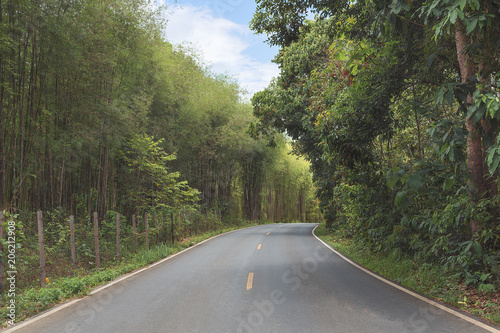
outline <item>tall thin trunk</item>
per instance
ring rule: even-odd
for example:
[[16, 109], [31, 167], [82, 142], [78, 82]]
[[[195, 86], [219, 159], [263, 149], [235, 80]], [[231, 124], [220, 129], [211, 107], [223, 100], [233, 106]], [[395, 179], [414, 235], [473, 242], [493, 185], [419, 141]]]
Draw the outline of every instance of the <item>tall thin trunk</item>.
[[61, 169], [60, 179], [59, 194], [59, 207], [62, 207], [63, 194], [64, 176], [66, 160], [66, 152], [64, 148], [63, 153], [63, 159]]
[[[466, 122], [466, 127], [469, 133], [467, 140], [467, 149], [468, 167], [470, 175], [469, 194], [473, 202], [476, 203], [486, 195], [486, 184], [485, 177], [484, 160], [481, 130], [474, 120], [474, 114]], [[467, 54], [466, 49], [468, 44], [465, 27], [461, 21], [457, 20], [455, 31], [455, 37], [458, 61], [460, 70], [461, 79], [462, 83], [466, 83], [475, 72], [474, 59]], [[470, 230], [473, 237], [481, 230], [481, 221], [475, 217], [470, 223]], [[469, 94], [467, 98], [468, 104], [472, 103], [472, 96]]]
[[[422, 160], [423, 158], [423, 149], [421, 141], [421, 129], [420, 118], [419, 118], [417, 110], [415, 108], [414, 113], [416, 124], [417, 130], [418, 148], [419, 160]], [[413, 98], [414, 102], [416, 99], [415, 86], [414, 84], [412, 88], [413, 92]]]

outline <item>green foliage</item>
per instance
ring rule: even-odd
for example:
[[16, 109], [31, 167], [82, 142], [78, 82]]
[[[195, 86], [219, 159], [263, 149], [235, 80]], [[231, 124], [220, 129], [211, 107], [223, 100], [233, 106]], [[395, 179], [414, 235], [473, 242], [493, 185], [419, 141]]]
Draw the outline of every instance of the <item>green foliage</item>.
[[179, 172], [169, 172], [166, 165], [177, 158], [173, 154], [169, 155], [161, 148], [162, 140], [156, 141], [145, 134], [134, 136], [128, 143], [125, 149], [122, 153], [123, 160], [126, 167], [126, 171], [134, 181], [125, 185], [124, 193], [128, 193], [130, 200], [134, 200], [130, 207], [137, 207], [141, 209], [148, 207], [155, 208], [159, 205], [167, 205], [171, 207], [179, 207], [183, 205], [196, 203], [198, 200], [199, 191], [188, 186], [186, 181], [176, 181], [180, 175]]
[[[266, 158], [266, 138], [250, 137], [247, 127], [256, 122], [250, 106], [241, 100], [242, 91], [234, 78], [214, 73], [201, 62], [196, 50], [171, 44], [164, 40], [165, 12], [146, 1], [125, 0], [96, 2], [89, 0], [68, 3], [58, 0], [40, 2], [20, 1], [0, 3], [0, 83], [2, 87], [0, 115], [0, 208], [15, 211], [41, 209], [53, 212], [59, 207], [81, 216], [97, 211], [101, 218], [109, 209], [129, 216], [139, 210], [158, 207], [200, 206], [221, 209], [224, 215], [247, 216], [252, 209], [261, 214], [256, 199], [245, 214], [240, 204], [244, 199], [241, 187], [255, 191], [254, 198], [261, 197], [261, 187], [249, 177], [248, 164], [252, 156], [258, 156], [256, 163]], [[66, 242], [68, 234], [61, 234], [56, 227], [48, 239]], [[267, 176], [261, 167], [255, 167], [261, 181]], [[80, 246], [87, 249], [92, 242], [84, 242]], [[62, 219], [54, 216], [52, 220], [62, 223]]]
[[[223, 229], [207, 232], [193, 237], [178, 245], [166, 244], [153, 245], [150, 249], [141, 248], [137, 253], [124, 253], [127, 259], [120, 262], [108, 262], [107, 267], [98, 270], [90, 269], [81, 269], [69, 272], [66, 265], [61, 267], [64, 271], [64, 277], [51, 276], [46, 288], [32, 287], [27, 287], [18, 283], [16, 287], [16, 323], [29, 317], [46, 310], [61, 302], [77, 297], [82, 297], [94, 288], [113, 280], [122, 275], [144, 267], [215, 235], [242, 227], [248, 227], [256, 224], [242, 219], [227, 221], [227, 226]], [[18, 278], [26, 276], [39, 262], [37, 257], [37, 263], [25, 268], [18, 265], [17, 270], [23, 274], [18, 274]], [[5, 326], [8, 310], [3, 306], [0, 310], [0, 316], [3, 320], [1, 324]], [[21, 253], [17, 260], [22, 261], [26, 260], [25, 254]], [[38, 285], [39, 279], [38, 272], [33, 278]], [[8, 301], [8, 296], [5, 292], [3, 301]], [[49, 269], [49, 274], [54, 273], [53, 269]], [[78, 221], [78, 224], [84, 224], [83, 221]], [[79, 251], [77, 257], [82, 258]], [[82, 236], [79, 233], [77, 239]], [[53, 257], [47, 259], [52, 261]]]
[[[437, 0], [428, 2], [413, 2], [395, 0], [376, 2], [312, 1], [298, 2], [260, 1], [251, 26], [257, 33], [268, 33], [270, 43], [282, 46], [275, 60], [280, 66], [282, 74], [266, 89], [253, 98], [254, 113], [261, 122], [254, 127], [263, 133], [282, 132], [292, 137], [297, 151], [306, 155], [311, 164], [320, 205], [329, 228], [338, 230], [383, 253], [397, 252], [431, 263], [440, 263], [467, 283], [481, 286], [485, 290], [500, 283], [498, 261], [500, 252], [496, 177], [500, 163], [498, 128], [498, 59], [500, 47], [498, 29], [498, 4], [494, 1]], [[314, 21], [307, 21], [300, 14], [308, 11], [318, 13]], [[464, 70], [464, 64], [474, 67], [475, 75], [461, 72], [457, 76], [456, 69]], [[487, 166], [490, 172], [481, 172], [481, 166]], [[428, 43], [432, 38], [439, 43]]]
[[85, 288], [86, 287], [82, 279], [78, 277], [74, 278], [67, 278], [62, 280], [61, 285], [61, 290], [63, 294], [67, 297], [72, 297], [70, 296], [76, 295], [82, 292]]
[[[470, 292], [474, 289], [467, 290], [465, 286], [460, 284], [460, 280], [454, 271], [439, 263], [429, 263], [424, 260], [410, 256], [396, 249], [386, 253], [379, 253], [367, 250], [364, 243], [348, 237], [340, 231], [328, 232], [322, 224], [315, 232], [318, 236], [338, 250], [361, 265], [406, 287], [449, 304], [457, 306], [479, 316], [497, 323], [499, 322], [499, 308], [495, 301], [491, 301], [492, 293], [496, 288], [492, 283], [481, 283], [477, 289], [482, 297], [475, 302], [469, 299], [470, 295], [478, 296]], [[478, 279], [488, 280], [488, 274], [478, 274]]]

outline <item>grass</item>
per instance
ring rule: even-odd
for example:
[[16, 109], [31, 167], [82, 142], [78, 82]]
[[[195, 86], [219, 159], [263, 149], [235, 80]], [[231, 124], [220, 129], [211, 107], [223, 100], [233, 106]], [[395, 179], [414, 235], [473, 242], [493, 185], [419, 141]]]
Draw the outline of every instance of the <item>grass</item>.
[[[72, 299], [84, 297], [95, 288], [126, 274], [142, 268], [212, 237], [227, 232], [256, 225], [256, 223], [242, 222], [237, 225], [229, 226], [216, 231], [212, 231], [202, 234], [182, 239], [178, 244], [161, 244], [153, 246], [149, 249], [144, 249], [140, 250], [136, 253], [109, 267], [88, 271], [81, 269], [74, 272], [72, 277], [61, 278], [50, 280], [46, 288], [35, 287], [22, 290], [17, 290], [15, 300], [16, 309], [15, 323], [19, 322], [67, 301]], [[1, 327], [3, 328], [7, 327], [9, 310], [6, 305], [9, 304], [8, 292], [4, 294], [3, 305], [0, 309]]]
[[366, 268], [403, 286], [447, 304], [477, 316], [496, 325], [500, 325], [500, 293], [497, 289], [488, 293], [481, 292], [475, 288], [467, 287], [457, 278], [455, 273], [447, 270], [441, 265], [419, 262], [403, 254], [399, 250], [388, 253], [375, 253], [366, 249], [364, 245], [350, 238], [346, 238], [340, 233], [330, 233], [322, 223], [316, 230], [316, 235], [329, 244], [335, 249]]
[[[381, 275], [406, 287], [480, 317], [497, 325], [500, 325], [500, 293], [482, 293], [475, 289], [467, 288], [450, 272], [445, 270], [442, 266], [418, 262], [396, 251], [386, 254], [368, 252], [362, 244], [356, 242], [352, 239], [346, 239], [342, 235], [329, 233], [323, 224], [316, 229], [316, 235], [353, 260], [367, 268]], [[148, 249], [143, 249], [118, 263], [105, 269], [86, 271], [82, 269], [75, 271], [73, 277], [60, 278], [49, 282], [46, 288], [30, 288], [20, 291], [16, 298], [16, 322], [21, 321], [71, 299], [83, 297], [96, 287], [133, 271], [147, 266], [172, 254], [177, 253], [202, 241], [222, 233], [255, 225], [255, 223], [241, 223], [240, 225], [227, 227], [223, 229], [183, 239], [178, 244], [172, 245], [161, 244]], [[5, 305], [0, 310], [2, 328], [7, 326], [7, 318], [8, 310]], [[6, 294], [3, 302], [8, 301]]]

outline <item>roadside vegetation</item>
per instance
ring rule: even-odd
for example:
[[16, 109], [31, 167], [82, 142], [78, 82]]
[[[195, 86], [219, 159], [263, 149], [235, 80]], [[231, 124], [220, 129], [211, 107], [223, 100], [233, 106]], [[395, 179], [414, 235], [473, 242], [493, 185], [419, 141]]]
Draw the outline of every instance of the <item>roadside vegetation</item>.
[[168, 8], [154, 6], [147, 0], [94, 1], [90, 0], [75, 1], [51, 0], [37, 1], [14, 0], [0, 3], [0, 212], [25, 215], [38, 210], [49, 212], [64, 211], [81, 218], [97, 213], [102, 220], [109, 211], [120, 212], [123, 216], [142, 215], [149, 210], [185, 208], [222, 211], [224, 217], [291, 221], [297, 219], [315, 218], [318, 213], [308, 162], [288, 155], [291, 143], [285, 135], [277, 134], [270, 138], [249, 134], [249, 127], [256, 122], [250, 103], [243, 98], [245, 92], [232, 77], [215, 73], [201, 61], [197, 50], [171, 44], [165, 37]]
[[[0, 239], [1, 260], [10, 271], [17, 271], [16, 288], [20, 291], [18, 319], [50, 306], [55, 301], [83, 293], [93, 286], [178, 250], [178, 245], [161, 245], [154, 250], [135, 253], [133, 245], [132, 215], [136, 215], [138, 244], [145, 244], [144, 215], [167, 214], [168, 224], [172, 213], [183, 213], [183, 226], [176, 227], [175, 234], [189, 235], [196, 227], [184, 214], [202, 214], [220, 222], [219, 231], [238, 221], [314, 221], [321, 217], [308, 161], [288, 154], [293, 145], [286, 135], [277, 133], [269, 138], [248, 130], [257, 121], [249, 102], [243, 98], [245, 93], [234, 78], [216, 73], [199, 59], [198, 50], [170, 44], [165, 36], [168, 8], [152, 6], [152, 2], [131, 0], [77, 1], [50, 0], [38, 1], [13, 0], [0, 2], [0, 208], [3, 230], [15, 229], [15, 240]], [[35, 289], [41, 283], [36, 211], [43, 211], [44, 237], [47, 274], [50, 281], [46, 290]], [[100, 247], [103, 271], [95, 271], [95, 244], [92, 238], [94, 212], [98, 217]], [[74, 216], [77, 268], [73, 272], [71, 265], [69, 216]], [[122, 261], [116, 261], [115, 218], [118, 212], [121, 217]], [[169, 240], [161, 227], [151, 222], [151, 244]], [[15, 258], [8, 258], [7, 252], [9, 245], [15, 247]], [[5, 268], [0, 284], [5, 287], [8, 272]], [[5, 312], [6, 293], [3, 289], [1, 311]]]
[[[241, 98], [243, 92], [234, 79], [211, 71], [191, 49], [170, 44], [164, 37], [165, 9], [153, 7], [150, 1], [123, 0], [37, 1], [0, 1], [0, 212], [15, 224], [17, 268], [23, 313], [30, 314], [29, 304], [43, 310], [55, 301], [84, 293], [91, 287], [179, 249], [163, 245], [142, 255], [122, 254], [133, 263], [115, 263], [112, 253], [103, 252], [103, 261], [112, 267], [86, 276], [67, 277], [69, 264], [67, 216], [75, 215], [81, 260], [79, 272], [92, 271], [91, 215], [97, 211], [104, 249], [113, 249], [113, 217], [118, 211], [123, 216], [124, 234], [131, 232], [131, 216], [154, 212], [219, 211], [223, 221], [317, 222], [325, 220], [324, 235], [362, 263], [374, 260], [389, 278], [481, 315], [498, 324], [500, 281], [500, 200], [498, 178], [500, 166], [500, 7], [497, 0], [455, 0], [413, 1], [400, 0], [310, 1], [259, 0], [251, 27], [256, 33], [266, 33], [270, 43], [281, 48], [274, 61], [280, 66], [281, 74], [264, 90], [252, 97], [252, 106]], [[45, 290], [34, 289], [37, 279], [37, 227], [34, 215], [39, 209], [45, 212], [49, 280], [54, 277]], [[407, 269], [415, 276], [403, 275]]]
[[[49, 275], [46, 288], [40, 288], [38, 284], [33, 284], [17, 289], [16, 306], [16, 322], [19, 322], [67, 301], [88, 295], [92, 290], [121, 276], [133, 272], [212, 237], [229, 231], [259, 225], [257, 221], [236, 220], [221, 227], [215, 231], [211, 231], [195, 236], [183, 238], [180, 242], [173, 244], [164, 243], [152, 245], [150, 249], [143, 247], [136, 253], [130, 252], [123, 256], [120, 261], [112, 260], [103, 268], [85, 269], [81, 267], [67, 276], [61, 277], [53, 277]], [[0, 310], [1, 327], [6, 328], [9, 310], [3, 306]], [[8, 297], [5, 293], [2, 300], [4, 304], [8, 304]]]
[[389, 253], [383, 253], [374, 251], [361, 242], [357, 241], [341, 230], [331, 232], [327, 230], [325, 224], [321, 224], [315, 231], [316, 235], [329, 244], [335, 249], [364, 267], [390, 280], [419, 293], [482, 318], [487, 321], [496, 325], [500, 325], [500, 292], [496, 291], [491, 288], [483, 288], [472, 285], [466, 285], [461, 281], [459, 272], [448, 267], [435, 263], [430, 263], [423, 260], [416, 259], [395, 250]]
[[[500, 8], [498, 1], [454, 0], [416, 1], [394, 0], [370, 1], [296, 1], [260, 0], [250, 27], [256, 32], [268, 35], [268, 43], [281, 47], [274, 61], [281, 66], [279, 78], [252, 98], [255, 116], [260, 119], [255, 131], [266, 134], [285, 133], [293, 139], [296, 152], [310, 161], [318, 197], [330, 236], [359, 260], [368, 263], [372, 257], [379, 267], [413, 272], [415, 276], [393, 276], [395, 280], [420, 290], [428, 288], [430, 293], [455, 305], [466, 306], [478, 312], [483, 311], [498, 323], [498, 293], [500, 289], [500, 202], [498, 178], [500, 167]], [[471, 307], [477, 295], [482, 296], [477, 308]]]

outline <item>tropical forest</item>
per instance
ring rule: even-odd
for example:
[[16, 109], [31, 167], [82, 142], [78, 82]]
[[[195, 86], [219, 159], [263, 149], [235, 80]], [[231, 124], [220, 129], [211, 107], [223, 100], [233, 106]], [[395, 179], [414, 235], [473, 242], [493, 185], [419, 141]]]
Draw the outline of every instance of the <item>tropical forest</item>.
[[[483, 313], [488, 306], [497, 310], [492, 317], [498, 322], [500, 267], [500, 197], [498, 193], [498, 178], [500, 167], [500, 2], [493, 0], [379, 0], [291, 1], [261, 0], [250, 26], [254, 31], [268, 36], [267, 43], [281, 47], [275, 59], [282, 73], [264, 90], [256, 94], [252, 100], [255, 115], [260, 121], [254, 129], [266, 135], [282, 132], [292, 139], [293, 151], [310, 161], [316, 192], [327, 229], [338, 240], [355, 240], [363, 248], [393, 259], [385, 264], [391, 266], [403, 257], [407, 259], [409, 271], [422, 273], [422, 279], [428, 279], [432, 267], [441, 267], [430, 275], [445, 275], [449, 282], [441, 289], [430, 286], [426, 289], [437, 298], [446, 300], [449, 291], [459, 285], [463, 292], [462, 299], [454, 305], [477, 305], [476, 313]], [[475, 291], [467, 290], [471, 285], [484, 295], [482, 302]], [[404, 284], [406, 277], [396, 277], [397, 281]]]
[[[244, 89], [232, 75], [215, 73], [192, 46], [171, 44], [165, 34], [167, 8], [152, 5], [150, 0], [0, 0], [0, 197], [2, 306], [8, 303], [6, 275], [9, 243], [4, 235], [15, 236], [18, 298], [17, 320], [21, 320], [123, 274], [153, 262], [211, 236], [231, 229], [266, 223], [319, 223], [318, 234], [363, 264], [378, 262], [414, 276], [409, 283], [404, 275], [388, 276], [399, 283], [494, 322], [500, 324], [500, 200], [498, 177], [500, 173], [500, 5], [497, 0], [315, 0], [299, 1], [259, 0], [249, 28], [279, 50], [274, 59], [281, 73], [264, 89], [247, 100]], [[8, 312], [4, 306], [0, 312], [5, 327]], [[70, 243], [75, 243], [76, 256], [70, 250]]]

